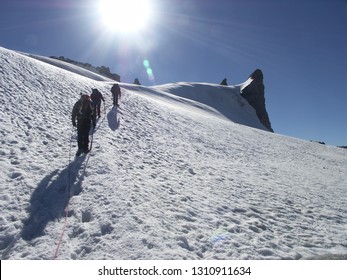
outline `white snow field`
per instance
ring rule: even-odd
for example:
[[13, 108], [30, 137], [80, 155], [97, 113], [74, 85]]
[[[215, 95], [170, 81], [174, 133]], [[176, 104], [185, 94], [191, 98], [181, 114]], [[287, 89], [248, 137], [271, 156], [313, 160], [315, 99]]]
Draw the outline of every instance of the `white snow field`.
[[[53, 65], [7, 49], [0, 48], [1, 145], [0, 150], [0, 259], [21, 260], [52, 259], [106, 260], [242, 260], [313, 259], [318, 258], [347, 259], [347, 150], [268, 132], [259, 122], [254, 111], [239, 94], [242, 85], [230, 87], [199, 83], [180, 83], [150, 87], [121, 84], [122, 96], [119, 109], [115, 110], [112, 106], [109, 80], [97, 81], [82, 75], [85, 70], [78, 69], [79, 74], [63, 69], [65, 65]], [[106, 99], [106, 105], [94, 131], [92, 152], [76, 159], [76, 132], [71, 123], [71, 111], [81, 92], [91, 92], [91, 88], [98, 88]]]

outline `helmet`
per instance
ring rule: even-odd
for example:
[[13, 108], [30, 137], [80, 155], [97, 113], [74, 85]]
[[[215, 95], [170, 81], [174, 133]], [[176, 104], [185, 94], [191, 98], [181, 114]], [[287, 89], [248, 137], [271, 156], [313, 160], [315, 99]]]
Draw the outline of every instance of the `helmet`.
[[86, 96], [90, 97], [90, 95], [91, 94], [82, 92], [81, 95], [81, 97]]

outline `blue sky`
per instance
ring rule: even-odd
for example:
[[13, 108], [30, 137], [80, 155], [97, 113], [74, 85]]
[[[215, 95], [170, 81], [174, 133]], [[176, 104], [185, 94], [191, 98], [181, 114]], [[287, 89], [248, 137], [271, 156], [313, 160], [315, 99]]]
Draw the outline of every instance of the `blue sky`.
[[[2, 0], [0, 12], [0, 46], [14, 50], [49, 56], [62, 56], [98, 66], [104, 65], [110, 67], [111, 71], [120, 74], [122, 82], [133, 82], [137, 77], [143, 85], [161, 84], [175, 82], [196, 82], [219, 83], [226, 77], [230, 85], [242, 83], [257, 68], [261, 69], [264, 75], [266, 106], [274, 130], [278, 133], [303, 139], [322, 141], [332, 145], [347, 145], [347, 0], [218, 0], [214, 1], [200, 0], [148, 0], [152, 10], [149, 22], [138, 33], [124, 34], [112, 32], [103, 22], [102, 17], [97, 8], [98, 0], [50, 0]], [[154, 75], [150, 80], [143, 64], [147, 59]], [[122, 11], [116, 10], [115, 16]]]

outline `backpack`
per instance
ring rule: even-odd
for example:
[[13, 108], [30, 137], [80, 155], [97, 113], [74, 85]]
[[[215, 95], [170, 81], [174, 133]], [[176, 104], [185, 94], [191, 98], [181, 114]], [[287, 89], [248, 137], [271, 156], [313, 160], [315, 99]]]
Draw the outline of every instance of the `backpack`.
[[81, 100], [77, 114], [77, 119], [81, 120], [84, 119], [91, 119], [93, 115], [93, 108], [91, 102], [89, 100], [85, 102], [88, 102], [88, 104], [83, 104], [85, 103]]
[[102, 96], [98, 89], [94, 89], [93, 88], [92, 93], [90, 97], [92, 101], [96, 103], [100, 103], [101, 102], [101, 98]]
[[118, 84], [114, 84], [111, 89], [111, 92], [114, 94], [120, 94], [120, 88]]

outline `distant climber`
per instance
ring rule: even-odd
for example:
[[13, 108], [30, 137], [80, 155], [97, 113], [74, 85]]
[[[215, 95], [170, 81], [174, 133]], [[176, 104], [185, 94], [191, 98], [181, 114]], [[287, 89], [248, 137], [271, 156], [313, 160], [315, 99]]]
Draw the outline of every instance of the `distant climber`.
[[118, 101], [121, 96], [121, 90], [118, 84], [119, 83], [115, 83], [112, 87], [111, 90], [113, 97], [113, 106], [119, 106], [119, 102]]
[[102, 100], [105, 104], [105, 101], [102, 94], [101, 93], [98, 89], [92, 89], [92, 93], [90, 97], [92, 101], [94, 109], [95, 114], [95, 118], [97, 116], [99, 119], [100, 117], [100, 110], [101, 102]]
[[[89, 153], [89, 132], [92, 124], [95, 129], [95, 115], [93, 109], [92, 103], [90, 100], [89, 94], [82, 93], [80, 99], [74, 104], [72, 112], [72, 123], [74, 127], [77, 127], [77, 134], [78, 149], [76, 153], [76, 157], [84, 153]], [[77, 124], [75, 123], [77, 119]]]
[[225, 80], [224, 78], [220, 84], [221, 85], [227, 86], [228, 84], [227, 85], [227, 80], [225, 77]]

